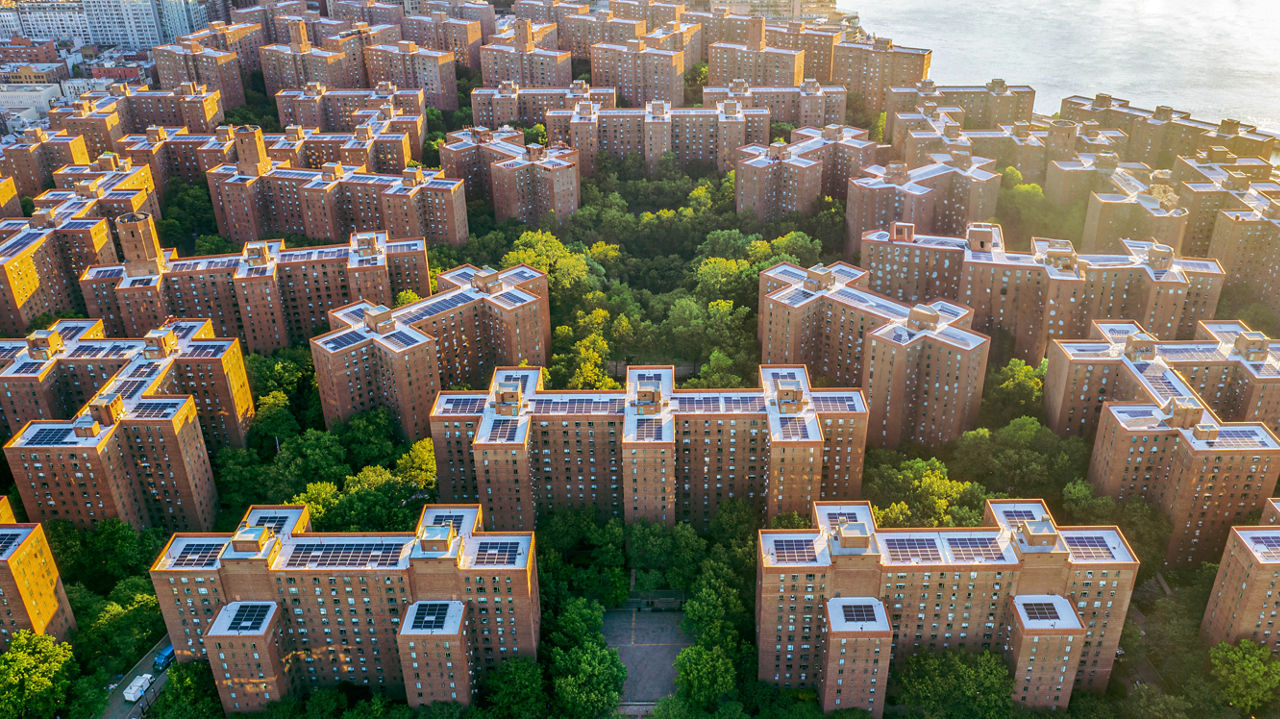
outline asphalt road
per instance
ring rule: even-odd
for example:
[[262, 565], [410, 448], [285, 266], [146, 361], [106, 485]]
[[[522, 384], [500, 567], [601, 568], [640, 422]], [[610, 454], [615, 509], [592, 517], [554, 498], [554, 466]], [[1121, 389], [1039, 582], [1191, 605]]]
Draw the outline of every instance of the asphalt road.
[[[159, 641], [119, 682], [112, 692], [107, 706], [101, 719], [136, 719], [143, 716], [146, 708], [155, 699], [167, 679], [167, 672], [159, 673], [154, 671], [152, 665], [156, 655], [168, 641], [167, 635]], [[144, 673], [153, 674], [153, 681], [145, 696], [136, 702], [129, 702], [124, 699], [123, 693], [133, 679]]]

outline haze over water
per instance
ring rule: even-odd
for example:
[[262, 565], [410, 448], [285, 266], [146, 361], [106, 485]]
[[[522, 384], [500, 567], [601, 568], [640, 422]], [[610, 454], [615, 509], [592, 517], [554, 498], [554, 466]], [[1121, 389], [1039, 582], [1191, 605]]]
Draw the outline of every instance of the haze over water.
[[838, 0], [841, 11], [859, 13], [863, 27], [898, 44], [932, 49], [930, 77], [940, 84], [982, 84], [997, 76], [1012, 84], [1029, 84], [1036, 89], [1036, 110], [1047, 115], [1059, 110], [1061, 98], [1075, 94], [1091, 97], [1102, 91], [1147, 109], [1164, 104], [1211, 123], [1227, 116], [1280, 133], [1280, 0]]

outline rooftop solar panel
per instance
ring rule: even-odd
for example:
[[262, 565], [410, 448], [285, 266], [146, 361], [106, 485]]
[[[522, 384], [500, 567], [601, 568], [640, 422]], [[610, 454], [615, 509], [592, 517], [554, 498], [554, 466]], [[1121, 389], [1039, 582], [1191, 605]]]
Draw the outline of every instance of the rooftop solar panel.
[[856, 514], [851, 512], [828, 512], [826, 515], [828, 526], [832, 531], [836, 530], [843, 524], [850, 522], [856, 522], [860, 521]]
[[270, 604], [248, 604], [238, 606], [228, 626], [229, 631], [256, 631], [260, 629], [270, 609]]
[[816, 561], [816, 552], [812, 539], [775, 539], [774, 544], [774, 551], [776, 559], [779, 563], [793, 564], [798, 563], [810, 563]]
[[898, 562], [941, 562], [941, 555], [937, 543], [933, 538], [925, 537], [885, 537], [884, 541], [885, 547], [891, 561]]
[[319, 568], [360, 567], [393, 567], [397, 565], [405, 545], [401, 543], [377, 543], [309, 542], [296, 544], [286, 562], [286, 568], [314, 567]]
[[1269, 561], [1273, 561], [1280, 560], [1280, 535], [1274, 535], [1270, 536], [1256, 536], [1252, 538], [1255, 551]]
[[418, 342], [413, 336], [401, 330], [398, 330], [385, 335], [386, 341], [399, 349], [403, 349], [414, 345]]
[[501, 566], [514, 564], [518, 553], [520, 543], [513, 541], [487, 541], [479, 543], [475, 557], [474, 566]]
[[802, 417], [795, 417], [785, 416], [780, 418], [780, 422], [781, 438], [785, 440], [802, 440], [809, 439], [808, 427], [806, 419]]
[[754, 396], [725, 396], [723, 400], [726, 412], [737, 413], [759, 413], [764, 411], [765, 403], [763, 396], [756, 395]]
[[519, 426], [518, 420], [512, 419], [494, 419], [489, 436], [489, 441], [500, 442], [514, 442]]
[[361, 341], [363, 337], [360, 332], [354, 331], [349, 331], [323, 342], [330, 351], [340, 350], [353, 345]]
[[225, 545], [221, 543], [209, 543], [193, 542], [183, 546], [178, 555], [172, 563], [172, 567], [193, 568], [200, 568], [209, 567], [216, 563], [217, 558]]
[[845, 621], [851, 622], [862, 623], [874, 622], [876, 619], [876, 615], [874, 606], [870, 604], [857, 604], [855, 605], [844, 605], [842, 609]]
[[653, 418], [638, 418], [636, 422], [636, 436], [637, 440], [644, 440], [654, 441], [662, 439], [662, 420]]
[[447, 524], [451, 524], [456, 532], [461, 532], [464, 515], [460, 514], [438, 514], [433, 517], [432, 526], [443, 526]]
[[995, 536], [987, 537], [950, 537], [946, 539], [949, 549], [956, 560], [963, 562], [979, 560], [987, 560], [994, 561], [1002, 559], [1004, 555]]
[[1073, 535], [1065, 537], [1065, 541], [1070, 550], [1073, 559], [1115, 559], [1114, 555], [1106, 538], [1098, 535]]
[[174, 402], [162, 402], [153, 401], [149, 402], [140, 402], [133, 408], [132, 413], [133, 416], [140, 419], [154, 419], [164, 417], [174, 410], [178, 405]]
[[55, 428], [42, 428], [35, 431], [24, 443], [29, 446], [53, 446], [67, 444], [66, 440], [70, 438], [73, 434], [73, 429], [65, 427], [59, 427]]
[[282, 533], [289, 520], [288, 515], [276, 514], [264, 514], [258, 516], [252, 526], [271, 528], [274, 533], [278, 535]]
[[480, 414], [483, 410], [486, 400], [484, 397], [446, 397], [443, 404], [442, 409], [442, 414]]
[[1056, 621], [1061, 618], [1057, 608], [1054, 604], [1045, 602], [1028, 602], [1021, 605], [1024, 611], [1029, 620], [1036, 621]]
[[416, 606], [410, 621], [410, 627], [414, 630], [439, 630], [444, 627], [449, 607], [448, 603], [437, 602], [433, 603], [421, 603]]
[[8, 553], [11, 548], [16, 544], [23, 533], [16, 531], [9, 531], [0, 533], [0, 555], [4, 555]]
[[1001, 511], [1003, 516], [1009, 521], [1034, 521], [1037, 517], [1035, 512], [1031, 510], [1021, 509], [1005, 509]]

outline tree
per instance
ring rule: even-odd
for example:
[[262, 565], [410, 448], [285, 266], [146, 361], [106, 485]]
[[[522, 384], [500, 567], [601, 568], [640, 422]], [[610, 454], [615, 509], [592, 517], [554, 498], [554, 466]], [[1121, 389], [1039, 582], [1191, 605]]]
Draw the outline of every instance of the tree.
[[318, 526], [327, 526], [326, 516], [340, 501], [342, 494], [337, 485], [331, 482], [313, 482], [307, 484], [303, 492], [293, 497], [290, 503], [306, 505], [312, 522]]
[[373, 465], [364, 467], [357, 475], [348, 478], [342, 493], [336, 504], [324, 514], [324, 526], [331, 531], [379, 532], [384, 531], [412, 531], [421, 503], [415, 501], [418, 489], [410, 480], [395, 474], [383, 467]]
[[59, 642], [51, 636], [20, 629], [12, 635], [8, 648], [0, 657], [0, 716], [17, 718], [28, 717], [41, 719], [56, 716], [65, 704], [76, 668], [71, 644]]
[[626, 669], [619, 659], [616, 651], [599, 643], [588, 642], [567, 650], [554, 649], [551, 670], [553, 695], [552, 700], [554, 708], [567, 719], [597, 719], [611, 713], [616, 709], [627, 673]]
[[971, 719], [987, 719], [1010, 716], [1013, 709], [1012, 698], [1014, 683], [1002, 658], [992, 652], [970, 653], [959, 651], [939, 653], [920, 652], [909, 658], [900, 678], [901, 693], [900, 704], [912, 707], [924, 718]]
[[258, 398], [255, 404], [255, 415], [251, 424], [248, 439], [249, 446], [257, 452], [262, 459], [269, 459], [279, 451], [280, 443], [298, 435], [301, 429], [294, 415], [289, 399], [284, 392], [277, 390]]
[[978, 423], [985, 427], [1002, 427], [1017, 418], [1025, 416], [1039, 418], [1043, 415], [1043, 382], [1047, 368], [1047, 359], [1036, 366], [1029, 365], [1022, 360], [1015, 358], [988, 376]]
[[676, 685], [680, 697], [691, 704], [706, 709], [713, 708], [723, 697], [733, 691], [735, 684], [735, 670], [732, 662], [726, 655], [723, 647], [716, 645], [712, 646], [696, 645], [682, 650], [675, 660], [675, 667], [677, 672]]
[[686, 70], [684, 78], [684, 94], [686, 106], [698, 106], [702, 104], [702, 90], [708, 80], [708, 63], [702, 62], [694, 65]]
[[437, 487], [437, 465], [434, 453], [434, 444], [430, 438], [424, 438], [412, 444], [406, 452], [397, 459], [394, 470], [396, 474], [410, 482], [421, 492], [426, 493], [428, 498], [434, 499]]
[[1190, 719], [1191, 705], [1185, 698], [1166, 694], [1154, 687], [1144, 684], [1135, 687], [1123, 703], [1123, 716], [1129, 719]]
[[238, 252], [237, 247], [218, 235], [208, 234], [202, 234], [197, 236], [194, 245], [194, 254], [200, 256], [230, 254], [234, 254]]
[[1224, 699], [1245, 713], [1249, 713], [1275, 700], [1277, 687], [1280, 687], [1280, 662], [1274, 659], [1267, 646], [1245, 639], [1234, 645], [1223, 641], [1210, 649], [1211, 673]]
[[224, 716], [209, 664], [202, 662], [172, 664], [168, 671], [166, 682], [146, 715], [158, 719], [215, 719]]
[[399, 440], [399, 426], [395, 417], [391, 411], [385, 408], [379, 408], [353, 415], [349, 420], [334, 427], [332, 432], [346, 449], [346, 462], [353, 469], [374, 465], [389, 466], [403, 454], [403, 446]]
[[420, 301], [422, 298], [418, 293], [411, 289], [406, 289], [397, 293], [394, 299], [394, 306], [399, 307], [411, 304]]
[[896, 464], [872, 464], [864, 473], [864, 496], [872, 502], [878, 526], [902, 526], [925, 527], [948, 526], [974, 526], [981, 521], [986, 494], [981, 485], [949, 479], [946, 465], [936, 458], [903, 460]]
[[550, 647], [566, 649], [588, 643], [603, 643], [603, 619], [604, 609], [597, 600], [580, 597], [574, 597], [564, 604], [562, 608], [551, 617], [552, 623], [542, 641]]
[[523, 130], [524, 136], [524, 141], [526, 145], [533, 144], [546, 145], [548, 141], [545, 125], [539, 123]]
[[491, 712], [502, 719], [537, 719], [545, 714], [547, 698], [543, 686], [542, 669], [534, 660], [523, 657], [507, 658], [487, 675], [481, 693], [484, 705], [490, 708]]

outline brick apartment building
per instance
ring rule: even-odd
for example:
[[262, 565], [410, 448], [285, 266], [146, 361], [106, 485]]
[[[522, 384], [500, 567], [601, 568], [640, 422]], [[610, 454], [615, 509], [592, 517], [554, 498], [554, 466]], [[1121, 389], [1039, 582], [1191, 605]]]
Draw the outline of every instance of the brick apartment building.
[[1160, 508], [1174, 525], [1165, 557], [1166, 564], [1211, 561], [1220, 555], [1231, 526], [1240, 523], [1272, 496], [1280, 470], [1280, 443], [1274, 433], [1280, 421], [1280, 382], [1274, 368], [1280, 359], [1267, 337], [1236, 321], [1200, 322], [1195, 341], [1158, 341], [1135, 322], [1098, 321], [1090, 338], [1071, 341], [1056, 340], [1050, 345], [1044, 395], [1049, 427], [1060, 434], [1096, 435], [1088, 478], [1101, 494], [1118, 498], [1141, 496]]
[[583, 101], [604, 109], [613, 109], [616, 105], [616, 90], [612, 88], [593, 87], [584, 81], [575, 80], [568, 88], [525, 88], [513, 82], [504, 82], [495, 88], [474, 88], [471, 95], [473, 123], [485, 127], [498, 127], [509, 124], [531, 127], [535, 124], [545, 124], [547, 111], [573, 109]]
[[440, 151], [442, 170], [446, 176], [463, 178], [465, 184], [465, 193], [468, 198], [489, 200], [498, 221], [514, 218], [533, 223], [552, 211], [561, 219], [577, 210], [579, 202], [579, 180], [576, 149], [563, 145], [547, 147], [536, 145], [525, 146], [523, 131], [505, 126], [496, 130], [474, 127], [449, 133]]
[[566, 144], [578, 150], [581, 172], [588, 175], [594, 172], [597, 154], [606, 154], [621, 158], [630, 153], [638, 153], [651, 168], [668, 152], [672, 153], [677, 163], [684, 166], [694, 163], [714, 165], [719, 172], [726, 172], [734, 166], [738, 149], [744, 145], [767, 142], [769, 127], [768, 110], [744, 109], [731, 100], [712, 107], [694, 108], [672, 108], [664, 102], [653, 102], [642, 108], [603, 109], [582, 101], [574, 109], [548, 110], [545, 115], [548, 142]]
[[736, 79], [742, 79], [751, 85], [774, 86], [800, 86], [804, 78], [804, 51], [766, 45], [764, 18], [753, 16], [748, 24], [747, 34], [743, 42], [737, 43], [718, 41], [711, 44], [708, 49], [708, 86], [723, 86]]
[[523, 87], [544, 87], [559, 88], [568, 87], [572, 81], [571, 58], [570, 53], [536, 46], [528, 20], [518, 20], [515, 24], [515, 36], [511, 44], [489, 44], [482, 46], [480, 52], [483, 83], [485, 87], [496, 87], [507, 80]]
[[[429, 292], [427, 247], [422, 238], [388, 240], [384, 232], [354, 233], [346, 244], [290, 249], [280, 240], [247, 243], [240, 254], [178, 258], [173, 250], [157, 250], [151, 256], [122, 264], [102, 264], [89, 268], [78, 281], [89, 314], [102, 320], [107, 331], [114, 336], [132, 336], [157, 318], [194, 315], [211, 318], [217, 336], [240, 337], [249, 352], [264, 354], [305, 341], [326, 325], [328, 311], [361, 299], [390, 305], [398, 292], [411, 290], [425, 297]], [[155, 231], [149, 222], [142, 222], [136, 232], [141, 236]]]
[[969, 329], [974, 314], [969, 308], [940, 300], [927, 304], [905, 305], [868, 291], [867, 271], [844, 263], [805, 269], [784, 261], [760, 273], [760, 305], [758, 325], [763, 362], [804, 362], [818, 375], [840, 385], [861, 386], [865, 392], [870, 415], [867, 442], [874, 446], [894, 447], [908, 441], [934, 447], [956, 439], [976, 421], [986, 370], [990, 339]]
[[0, 176], [12, 178], [19, 195], [33, 197], [52, 186], [54, 172], [65, 165], [85, 165], [91, 162], [83, 136], [62, 130], [50, 132], [42, 128], [25, 128], [16, 142], [0, 147]]
[[1148, 241], [1124, 240], [1124, 254], [1108, 255], [1077, 253], [1069, 241], [1035, 238], [1030, 252], [1007, 251], [999, 224], [970, 223], [964, 238], [917, 234], [910, 223], [894, 223], [889, 229], [869, 231], [862, 238], [862, 264], [869, 272], [869, 289], [902, 302], [919, 302], [938, 297], [964, 303], [974, 310], [973, 327], [993, 337], [1004, 337], [1014, 355], [1034, 364], [1044, 357], [1051, 339], [1068, 340], [1088, 336], [1094, 320], [1133, 319], [1162, 339], [1191, 339], [1200, 321], [1213, 318], [1226, 275], [1215, 260], [1177, 257], [1169, 247]]
[[793, 131], [790, 143], [776, 142], [768, 146], [748, 145], [738, 150], [740, 156], [735, 168], [735, 196], [738, 213], [749, 212], [759, 219], [766, 220], [794, 213], [807, 213], [814, 210], [819, 199], [824, 196], [845, 200], [849, 177], [875, 162], [876, 144], [867, 139], [867, 131], [857, 128], [833, 124], [821, 128], [807, 127]]
[[914, 85], [928, 76], [931, 57], [931, 50], [896, 45], [888, 38], [878, 37], [864, 41], [847, 41], [838, 43], [834, 49], [831, 82], [845, 87], [851, 96], [860, 96], [869, 112], [888, 111], [890, 89]]
[[573, 59], [594, 59], [592, 53], [594, 45], [607, 44], [625, 46], [631, 42], [639, 40], [646, 32], [646, 25], [644, 21], [616, 17], [610, 10], [584, 14], [570, 14], [557, 21], [557, 32], [560, 49], [570, 52]]
[[1280, 520], [1280, 500], [1270, 498], [1264, 505], [1259, 526], [1237, 526], [1231, 528], [1201, 625], [1201, 636], [1210, 647], [1224, 641], [1232, 643], [1247, 639], [1263, 645], [1275, 652], [1278, 639], [1275, 612], [1280, 606], [1271, 583], [1276, 580], [1280, 559], [1280, 529], [1275, 526]]
[[652, 101], [663, 101], [674, 107], [684, 106], [684, 82], [685, 64], [682, 52], [648, 46], [644, 39], [630, 39], [624, 43], [598, 43], [590, 47], [591, 81], [596, 86], [615, 88], [618, 95], [626, 104], [637, 106]]
[[23, 630], [50, 635], [64, 641], [77, 626], [46, 536], [42, 526], [33, 522], [18, 523], [7, 497], [0, 497], [0, 609], [5, 613], [0, 622], [0, 654], [6, 650], [14, 634]]
[[354, 23], [365, 23], [371, 25], [401, 25], [405, 18], [405, 9], [403, 5], [386, 3], [375, 0], [336, 0], [329, 5], [329, 13], [331, 17], [348, 20]]
[[[321, 37], [320, 44], [325, 50], [342, 53], [346, 59], [344, 76], [340, 80], [340, 87], [369, 87], [376, 84], [376, 80], [371, 81], [371, 74], [375, 69], [371, 62], [370, 52], [376, 47], [384, 48], [382, 55], [376, 69], [384, 75], [399, 69], [403, 62], [387, 61], [385, 48], [394, 46], [401, 42], [401, 30], [399, 25], [369, 25], [365, 23], [356, 23], [353, 27], [327, 33]], [[412, 79], [415, 85], [439, 85], [434, 78]]]
[[910, 86], [889, 88], [887, 95], [885, 137], [893, 137], [896, 114], [904, 112], [909, 113], [929, 103], [941, 108], [960, 108], [971, 129], [991, 129], [1020, 122], [1031, 122], [1035, 96], [1035, 90], [1030, 85], [1010, 85], [1002, 79], [994, 79], [984, 85], [940, 86], [930, 79], [925, 78]]
[[440, 173], [407, 167], [400, 176], [373, 174], [356, 167], [330, 163], [318, 170], [297, 168], [269, 159], [261, 129], [255, 126], [236, 127], [237, 163], [220, 165], [206, 173], [221, 236], [238, 243], [262, 239], [274, 233], [291, 232], [318, 239], [340, 237], [365, 230], [382, 230], [391, 238], [422, 237], [430, 244], [462, 244], [467, 238], [467, 220], [462, 181], [442, 177]]
[[1095, 155], [1081, 154], [1070, 160], [1050, 162], [1047, 167], [1045, 193], [1052, 202], [1062, 205], [1087, 197], [1086, 213], [1080, 249], [1091, 252], [1116, 251], [1122, 239], [1130, 237], [1153, 238], [1181, 253], [1189, 213], [1181, 204], [1168, 170], [1154, 170], [1141, 163], [1121, 163], [1115, 153], [1103, 152]]
[[411, 41], [403, 40], [392, 45], [386, 44], [368, 47], [365, 52], [369, 83], [389, 82], [398, 87], [421, 88], [424, 92], [427, 105], [442, 110], [457, 110], [458, 102], [454, 54], [447, 50], [437, 50], [419, 46]]
[[280, 43], [262, 46], [259, 52], [266, 92], [273, 97], [282, 89], [300, 88], [312, 82], [331, 87], [343, 87], [351, 71], [350, 65], [353, 61], [342, 52], [315, 47], [307, 35], [304, 22], [297, 20], [290, 20], [287, 25], [288, 31], [288, 43]]
[[484, 673], [509, 657], [535, 658], [540, 634], [540, 605], [533, 532], [484, 532], [480, 506], [426, 505], [413, 532], [315, 533], [304, 505], [254, 505], [230, 534], [175, 534], [149, 572], [179, 663], [208, 658], [225, 712], [255, 712], [289, 694], [348, 684], [406, 699], [411, 707], [438, 701], [468, 704]]
[[902, 161], [864, 167], [860, 176], [849, 177], [846, 201], [846, 234], [845, 255], [848, 259], [861, 252], [861, 238], [868, 231], [882, 229], [896, 222], [911, 222], [923, 233], [946, 235], [962, 235], [970, 222], [981, 222], [994, 217], [1002, 176], [994, 171], [994, 160], [958, 151], [952, 154], [933, 156], [930, 164], [910, 169]]
[[1074, 690], [1100, 691], [1108, 685], [1138, 568], [1137, 558], [1117, 527], [1066, 527], [1057, 525], [1042, 500], [988, 500], [981, 527], [923, 529], [878, 527], [867, 502], [814, 502], [812, 509], [813, 529], [760, 531], [757, 592], [758, 679], [785, 689], [816, 689], [823, 712], [854, 708], [882, 717], [889, 676], [916, 653], [952, 649], [1002, 651], [1014, 677], [1013, 701], [1032, 709], [1065, 709]]
[[[560, 50], [558, 30], [556, 23], [540, 23], [532, 20], [528, 26], [528, 34], [533, 40], [536, 46], [552, 50]], [[508, 24], [504, 29], [491, 35], [488, 42], [497, 45], [512, 45], [518, 36], [520, 24], [512, 22]]]
[[571, 15], [590, 13], [591, 9], [588, 4], [581, 4], [564, 0], [516, 0], [511, 7], [512, 12], [517, 18], [544, 23], [550, 22], [558, 24], [565, 18]]
[[[231, 9], [231, 22], [235, 24], [258, 24], [264, 35], [264, 43], [288, 41], [287, 28], [283, 28], [283, 24], [277, 24], [277, 18], [304, 15], [307, 11], [305, 0], [273, 0], [249, 6]], [[277, 34], [277, 27], [286, 30], [281, 34]]]
[[418, 9], [410, 14], [420, 14], [429, 15], [435, 12], [444, 12], [447, 16], [464, 20], [479, 22], [481, 27], [481, 37], [483, 43], [487, 43], [489, 39], [496, 31], [496, 8], [488, 2], [473, 2], [466, 0], [421, 0]]
[[433, 404], [440, 389], [477, 381], [499, 365], [521, 363], [544, 364], [550, 352], [550, 324], [546, 274], [522, 264], [502, 271], [464, 265], [437, 276], [439, 293], [393, 310], [366, 299], [329, 311], [331, 332], [314, 337], [310, 342], [326, 423], [331, 425], [378, 406], [393, 410], [404, 436], [414, 441], [428, 435]]
[[55, 39], [34, 39], [19, 35], [14, 35], [0, 42], [0, 62], [7, 63], [55, 63], [61, 61], [57, 51], [57, 43]]
[[670, 22], [665, 24], [648, 26], [652, 29], [640, 39], [649, 47], [680, 53], [685, 65], [692, 67], [704, 62], [702, 50], [703, 46], [701, 26], [695, 23]]
[[628, 522], [642, 519], [669, 524], [684, 520], [705, 527], [722, 501], [735, 497], [744, 499], [770, 516], [802, 509], [816, 499], [852, 498], [859, 495], [868, 410], [858, 389], [813, 389], [803, 365], [767, 365], [760, 368], [761, 389], [676, 390], [672, 367], [634, 366], [628, 368], [625, 389], [613, 391], [555, 391], [543, 389], [539, 368], [504, 367], [496, 371], [487, 392], [440, 392], [431, 414], [431, 434], [437, 458], [441, 497], [446, 501], [480, 501], [492, 526], [506, 528], [533, 527], [537, 514], [561, 507], [592, 508]]
[[101, 320], [62, 320], [21, 340], [6, 340], [0, 386], [7, 392], [2, 413], [12, 435], [3, 448], [28, 517], [36, 521], [63, 519], [88, 528], [111, 516], [138, 528], [209, 530], [217, 512], [217, 497], [208, 457], [209, 448], [243, 447], [254, 409], [238, 341], [214, 337], [210, 320], [171, 320], [139, 339], [106, 339]]
[[480, 50], [482, 45], [481, 28], [479, 21], [471, 21], [450, 17], [443, 12], [434, 12], [429, 15], [417, 15], [405, 17], [401, 26], [401, 31], [404, 39], [414, 42], [421, 46], [436, 50], [452, 52], [457, 61], [473, 70], [481, 69]]
[[261, 70], [258, 49], [269, 42], [264, 27], [257, 23], [236, 23], [228, 24], [222, 21], [212, 21], [204, 28], [192, 33], [178, 37], [178, 41], [194, 41], [208, 47], [235, 54], [241, 72], [246, 78], [250, 73]]
[[237, 54], [206, 46], [195, 40], [186, 40], [176, 43], [157, 46], [152, 51], [161, 88], [174, 88], [186, 83], [200, 84], [219, 92], [225, 108], [234, 108], [245, 104], [244, 81]]
[[847, 92], [841, 85], [820, 85], [816, 79], [805, 79], [799, 87], [783, 86], [753, 86], [739, 78], [729, 82], [727, 86], [717, 87], [708, 85], [702, 89], [702, 103], [708, 107], [725, 100], [736, 100], [743, 108], [768, 109], [772, 122], [788, 123], [798, 127], [821, 127], [832, 124], [841, 124], [845, 123]]
[[144, 132], [148, 126], [183, 126], [194, 132], [212, 132], [223, 120], [223, 107], [219, 91], [204, 86], [185, 83], [172, 90], [150, 90], [122, 84], [112, 85], [108, 90], [87, 92], [70, 102], [52, 107], [49, 113], [50, 129], [84, 137], [87, 150], [91, 158], [115, 150], [117, 141], [126, 134]]
[[1126, 161], [1143, 163], [1156, 168], [1171, 168], [1178, 156], [1194, 156], [1197, 151], [1217, 146], [1223, 147], [1240, 157], [1255, 157], [1269, 161], [1278, 144], [1277, 136], [1233, 119], [1225, 119], [1216, 125], [1192, 119], [1188, 113], [1163, 106], [1150, 110], [1133, 107], [1128, 101], [1101, 93], [1092, 98], [1073, 96], [1062, 99], [1059, 115], [1064, 119], [1082, 122], [1091, 120], [1106, 128], [1114, 128], [1124, 131], [1129, 140], [1121, 155]]
[[352, 131], [359, 125], [374, 119], [385, 120], [411, 137], [411, 146], [420, 147], [425, 133], [425, 93], [419, 88], [400, 89], [390, 83], [379, 83], [375, 88], [359, 89], [332, 89], [314, 82], [302, 88], [282, 91], [276, 95], [277, 108], [282, 126], [297, 125], [322, 131]]

